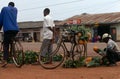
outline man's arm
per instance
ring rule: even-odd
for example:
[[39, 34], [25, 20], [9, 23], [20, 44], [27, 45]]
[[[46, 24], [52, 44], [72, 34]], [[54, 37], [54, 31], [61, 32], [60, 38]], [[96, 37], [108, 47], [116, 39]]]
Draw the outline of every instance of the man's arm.
[[50, 29], [49, 30], [53, 31], [53, 27], [52, 29], [50, 26], [46, 28]]
[[108, 42], [107, 47], [107, 49], [112, 49], [116, 46], [112, 43], [114, 42]]

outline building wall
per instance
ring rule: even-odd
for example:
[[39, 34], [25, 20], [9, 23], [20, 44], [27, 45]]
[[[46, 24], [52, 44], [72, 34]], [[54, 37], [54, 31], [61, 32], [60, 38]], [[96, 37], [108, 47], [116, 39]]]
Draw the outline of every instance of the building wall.
[[31, 39], [29, 40], [28, 41], [29, 42], [39, 42], [41, 39], [40, 35], [41, 33], [40, 28], [36, 28], [38, 29], [20, 29], [20, 32], [19, 32], [22, 37], [23, 35], [23, 41], [27, 41], [27, 39], [30, 37], [32, 37], [32, 41]]
[[116, 29], [116, 40], [119, 41], [120, 41], [120, 24], [114, 24], [110, 26], [112, 27], [111, 28], [115, 27]]
[[116, 26], [117, 36], [117, 40], [119, 40], [120, 42], [120, 24]]

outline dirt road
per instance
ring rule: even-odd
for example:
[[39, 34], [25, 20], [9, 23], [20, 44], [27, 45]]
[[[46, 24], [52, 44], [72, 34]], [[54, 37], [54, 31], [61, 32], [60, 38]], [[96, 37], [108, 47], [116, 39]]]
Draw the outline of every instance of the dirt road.
[[[100, 67], [88, 68], [84, 67], [78, 68], [70, 68], [68, 69], [60, 67], [56, 69], [52, 70], [48, 70], [44, 69], [39, 65], [25, 65], [21, 68], [16, 68], [14, 64], [11, 64], [7, 65], [7, 68], [1, 68], [0, 66], [0, 79], [120, 79], [120, 63], [117, 64], [119, 65], [112, 67]], [[33, 43], [35, 44], [29, 43], [30, 44], [23, 43], [23, 45], [25, 50], [31, 49], [32, 50], [39, 51], [40, 45], [39, 43]], [[93, 46], [97, 46], [101, 48], [104, 48], [105, 46], [105, 44], [89, 43], [88, 46], [88, 55], [96, 55], [94, 51], [93, 53]], [[118, 45], [120, 45], [119, 43]]]
[[6, 67], [8, 68], [0, 68], [0, 79], [120, 79], [120, 64], [117, 65], [119, 66], [111, 67], [104, 67], [88, 68], [84, 67], [80, 68], [74, 68], [76, 69], [72, 68], [74, 69], [70, 68], [69, 69], [61, 68], [62, 67], [52, 70], [48, 70], [44, 69], [41, 67], [39, 66], [41, 65], [25, 65], [21, 68], [17, 68], [12, 64], [11, 64]]

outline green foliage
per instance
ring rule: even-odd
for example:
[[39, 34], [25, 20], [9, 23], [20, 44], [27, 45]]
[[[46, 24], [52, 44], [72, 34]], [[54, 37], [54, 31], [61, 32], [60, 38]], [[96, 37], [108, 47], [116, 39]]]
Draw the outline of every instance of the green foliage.
[[91, 62], [90, 62], [87, 64], [85, 65], [88, 67], [96, 67], [101, 65], [101, 58], [96, 56], [97, 57], [93, 57]]
[[90, 62], [85, 66], [90, 67], [95, 67], [100, 66], [100, 63], [94, 62], [96, 61], [92, 61]]
[[78, 60], [72, 60], [70, 59], [65, 61], [63, 65], [64, 68], [76, 68], [81, 67], [85, 65], [84, 59], [86, 58], [82, 57]]
[[55, 55], [53, 58], [53, 61], [61, 61], [63, 57], [62, 56], [61, 54], [57, 54], [59, 55]]
[[79, 66], [85, 66], [85, 61], [84, 63], [85, 57], [84, 56], [82, 57], [78, 60], [79, 62]]
[[[0, 51], [0, 60], [2, 63], [3, 57], [3, 52]], [[7, 62], [9, 63], [13, 63], [13, 62], [12, 58], [8, 58]]]
[[79, 32], [83, 35], [80, 37], [80, 40], [88, 40], [88, 36], [87, 33], [90, 32], [90, 29], [85, 27], [86, 26], [80, 26], [74, 25], [67, 29], [69, 31], [71, 31], [71, 30], [77, 33]]
[[90, 62], [86, 64], [85, 59], [85, 57], [82, 57], [78, 60], [74, 60], [74, 61], [70, 59], [65, 61], [63, 65], [64, 68], [76, 68], [85, 66], [88, 67], [97, 67], [101, 65], [101, 58], [96, 56], [92, 58], [92, 62], [91, 60]]
[[1, 61], [3, 56], [3, 52], [0, 52], [0, 61]]
[[108, 59], [106, 57], [102, 57], [102, 65], [108, 65], [109, 63]]
[[[38, 61], [38, 56], [37, 52], [30, 50], [28, 50], [24, 52], [24, 63], [26, 64], [30, 64], [34, 63]], [[3, 57], [3, 52], [0, 52], [0, 61], [2, 61]], [[9, 57], [8, 62], [9, 63], [13, 63], [13, 61], [11, 57]], [[19, 60], [22, 60], [22, 56], [20, 54], [18, 60], [20, 63], [21, 61]], [[18, 52], [19, 52], [19, 51], [18, 50]]]
[[70, 26], [72, 27], [68, 28], [68, 30], [72, 30], [76, 32], [82, 32], [84, 36], [85, 35], [86, 35], [87, 32], [90, 32], [90, 29], [85, 27], [86, 26]]
[[24, 60], [25, 58], [24, 63], [27, 64], [31, 64], [37, 62], [38, 58], [38, 54], [36, 52], [28, 50], [28, 51], [23, 52], [25, 53], [25, 57]]
[[8, 59], [8, 63], [14, 63], [11, 57], [9, 58]]
[[0, 63], [2, 63], [2, 58], [3, 56], [2, 52], [0, 52]]
[[78, 61], [68, 60], [67, 59], [63, 65], [64, 68], [76, 68], [80, 65], [78, 65]]
[[[69, 59], [64, 62], [63, 65], [64, 68], [75, 68], [82, 67], [86, 65], [86, 67], [96, 67], [102, 65], [108, 65], [108, 61], [106, 57], [103, 57], [101, 60], [101, 57], [93, 57], [91, 62], [90, 62], [86, 64], [85, 63], [85, 57], [82, 57], [78, 60], [73, 60]], [[34, 63], [38, 61], [38, 53], [34, 51], [30, 50], [28, 50], [24, 52], [24, 57], [25, 55], [24, 59], [24, 63], [26, 64], [30, 64]], [[58, 54], [59, 55], [56, 55], [53, 57], [53, 61], [61, 61], [62, 59], [62, 55]], [[4, 53], [0, 52], [0, 62], [3, 58], [3, 54]], [[13, 63], [13, 62], [12, 58], [9, 58], [8, 61], [8, 63]]]

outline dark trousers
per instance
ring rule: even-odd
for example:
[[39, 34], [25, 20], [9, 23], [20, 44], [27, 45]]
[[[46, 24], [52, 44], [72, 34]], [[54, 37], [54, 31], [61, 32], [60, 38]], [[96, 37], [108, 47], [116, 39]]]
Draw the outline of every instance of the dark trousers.
[[12, 41], [12, 40], [16, 35], [18, 32], [19, 31], [10, 30], [12, 31], [8, 31], [4, 32], [3, 47], [3, 53], [4, 51], [3, 58], [4, 60], [8, 60], [9, 56], [9, 46]]
[[51, 39], [44, 39], [41, 46], [40, 50], [41, 56], [45, 57], [46, 55], [50, 55], [52, 51], [53, 46], [52, 43]]
[[110, 64], [114, 64], [118, 61], [120, 61], [120, 55], [116, 52], [110, 49], [107, 49], [107, 55], [106, 56]]

